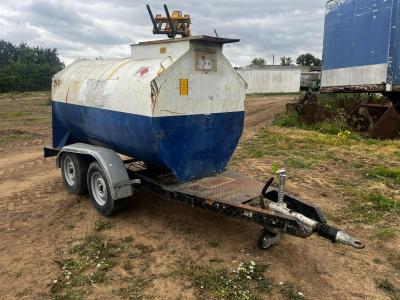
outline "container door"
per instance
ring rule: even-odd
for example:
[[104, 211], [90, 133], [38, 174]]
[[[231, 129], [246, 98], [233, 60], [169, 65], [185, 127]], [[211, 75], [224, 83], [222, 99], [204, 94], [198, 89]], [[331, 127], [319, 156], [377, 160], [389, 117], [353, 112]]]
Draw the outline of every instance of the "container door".
[[390, 43], [388, 59], [388, 68], [387, 85], [393, 85], [393, 89], [394, 88], [400, 89], [400, 0], [394, 0], [392, 15], [391, 22], [391, 26]]

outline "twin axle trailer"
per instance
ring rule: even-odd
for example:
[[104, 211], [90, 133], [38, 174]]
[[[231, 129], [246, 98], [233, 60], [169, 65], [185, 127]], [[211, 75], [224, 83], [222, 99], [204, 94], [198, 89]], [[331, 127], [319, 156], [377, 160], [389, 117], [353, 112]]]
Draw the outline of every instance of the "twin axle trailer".
[[262, 226], [257, 242], [261, 249], [266, 249], [278, 241], [281, 234], [286, 233], [301, 237], [307, 237], [315, 233], [332, 241], [358, 248], [365, 247], [362, 243], [330, 225], [319, 208], [285, 192], [286, 170], [278, 171], [279, 188], [271, 187], [273, 177], [264, 183], [234, 172], [226, 171], [226, 167], [237, 145], [243, 130], [246, 84], [222, 53], [222, 46], [239, 40], [205, 36], [143, 42], [132, 46], [132, 56], [126, 59], [112, 60], [78, 60], [54, 76], [52, 91], [53, 146], [44, 150], [45, 157], [56, 156], [67, 190], [73, 194], [89, 193], [92, 204], [102, 215], [110, 215], [121, 210], [126, 202], [139, 190], [151, 191], [164, 198], [211, 210], [226, 215], [242, 218], [256, 223]]
[[77, 143], [66, 146], [61, 149], [45, 148], [44, 153], [45, 157], [57, 156], [57, 166], [61, 169], [64, 185], [70, 193], [78, 195], [88, 192], [93, 206], [102, 214], [107, 216], [120, 212], [124, 207], [127, 201], [133, 200], [135, 192], [142, 191], [152, 192], [166, 200], [170, 200], [205, 209], [228, 216], [240, 218], [260, 225], [261, 229], [257, 237], [256, 243], [261, 250], [265, 250], [278, 242], [284, 233], [303, 238], [308, 237], [315, 233], [335, 243], [339, 243], [359, 249], [364, 248], [364, 244], [340, 230], [329, 225], [325, 216], [320, 208], [305, 201], [285, 191], [286, 170], [278, 170], [279, 188], [271, 186], [275, 178], [271, 178], [265, 183], [232, 171], [225, 171], [216, 175], [188, 182], [179, 183], [174, 175], [159, 169], [149, 168], [142, 162], [132, 159], [122, 160], [121, 156], [112, 150], [105, 148], [83, 143]]

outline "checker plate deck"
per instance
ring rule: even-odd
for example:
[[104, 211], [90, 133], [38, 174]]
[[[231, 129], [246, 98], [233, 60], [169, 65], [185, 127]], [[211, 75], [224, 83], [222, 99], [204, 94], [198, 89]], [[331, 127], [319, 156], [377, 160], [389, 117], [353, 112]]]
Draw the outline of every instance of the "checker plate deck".
[[233, 205], [238, 205], [246, 203], [261, 195], [264, 184], [261, 182], [252, 178], [247, 177], [232, 171], [226, 171], [216, 176], [210, 177], [187, 183], [179, 184], [169, 187], [172, 190], [205, 199]]

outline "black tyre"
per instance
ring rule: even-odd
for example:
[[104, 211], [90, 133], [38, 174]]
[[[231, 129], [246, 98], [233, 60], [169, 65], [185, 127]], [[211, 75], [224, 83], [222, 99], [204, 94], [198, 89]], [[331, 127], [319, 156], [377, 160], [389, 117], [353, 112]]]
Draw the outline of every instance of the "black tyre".
[[103, 170], [97, 161], [95, 161], [90, 164], [87, 174], [87, 184], [91, 201], [93, 205], [102, 215], [107, 216], [120, 212], [124, 207], [125, 199], [114, 200], [111, 195], [110, 190], [110, 185], [105, 174]]
[[280, 239], [281, 238], [281, 234], [279, 233], [275, 233], [265, 228], [264, 228], [262, 229], [261, 229], [257, 237], [257, 245], [260, 250], [265, 250], [269, 249], [272, 245], [276, 244]]
[[86, 193], [87, 191], [86, 176], [88, 164], [85, 158], [78, 155], [74, 153], [62, 153], [60, 160], [61, 170], [62, 175], [64, 184], [69, 193], [76, 195], [81, 195]]

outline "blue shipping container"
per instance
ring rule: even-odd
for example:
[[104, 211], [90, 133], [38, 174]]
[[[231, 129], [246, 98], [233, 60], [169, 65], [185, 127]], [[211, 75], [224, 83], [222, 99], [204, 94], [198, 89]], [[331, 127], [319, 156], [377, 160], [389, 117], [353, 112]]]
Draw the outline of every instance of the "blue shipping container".
[[321, 83], [321, 90], [326, 92], [335, 91], [364, 91], [383, 92], [400, 91], [400, 8], [399, 10], [400, 0], [332, 0], [327, 2], [326, 7], [323, 58], [323, 73]]

